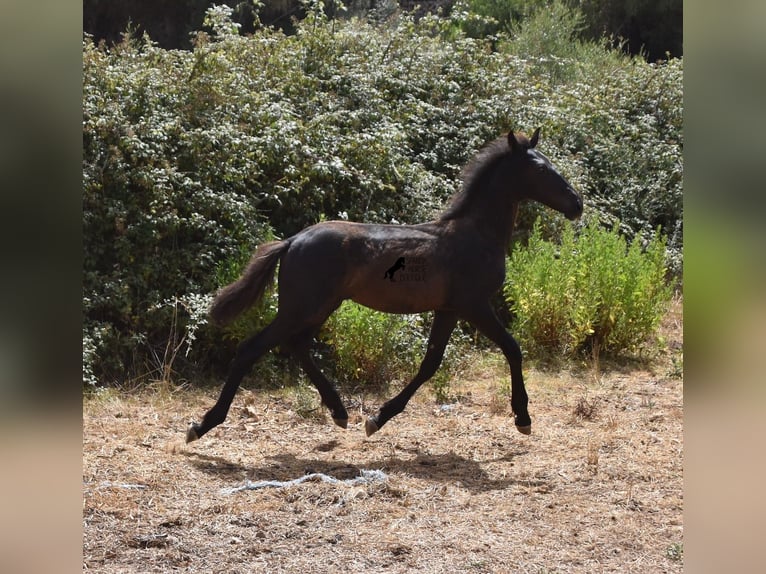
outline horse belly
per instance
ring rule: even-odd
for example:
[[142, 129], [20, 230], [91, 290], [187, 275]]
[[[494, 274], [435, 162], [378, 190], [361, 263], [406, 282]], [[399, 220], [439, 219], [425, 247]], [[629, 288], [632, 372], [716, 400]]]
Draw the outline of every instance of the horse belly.
[[417, 313], [437, 309], [444, 306], [446, 301], [444, 283], [435, 276], [428, 277], [424, 272], [418, 270], [413, 267], [408, 273], [406, 268], [398, 270], [391, 275], [368, 276], [362, 281], [356, 282], [349, 296], [353, 301], [376, 310], [391, 313]]

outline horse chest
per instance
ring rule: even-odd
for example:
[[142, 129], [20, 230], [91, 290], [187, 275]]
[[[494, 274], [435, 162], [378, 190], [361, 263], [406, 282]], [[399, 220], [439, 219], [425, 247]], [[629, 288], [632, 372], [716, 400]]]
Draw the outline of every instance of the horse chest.
[[488, 248], [478, 243], [473, 246], [462, 246], [454, 252], [449, 260], [453, 286], [460, 286], [473, 292], [479, 292], [483, 295], [489, 295], [501, 287], [505, 277], [505, 261], [504, 254], [500, 249]]

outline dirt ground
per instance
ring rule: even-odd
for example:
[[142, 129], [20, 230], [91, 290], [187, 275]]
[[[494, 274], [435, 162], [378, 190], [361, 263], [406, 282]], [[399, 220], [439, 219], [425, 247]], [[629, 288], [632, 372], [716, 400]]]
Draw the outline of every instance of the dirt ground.
[[[476, 365], [452, 386], [458, 401], [440, 406], [429, 389], [422, 389], [405, 412], [367, 439], [362, 421], [385, 399], [371, 396], [345, 397], [351, 418], [348, 430], [337, 428], [322, 410], [307, 412], [307, 404], [319, 402], [304, 389], [280, 391], [240, 390], [226, 422], [192, 445], [182, 444], [187, 422], [199, 418], [217, 397], [218, 389], [187, 390], [164, 384], [136, 395], [109, 391], [85, 398], [83, 410], [83, 570], [97, 572], [284, 572], [315, 573], [344, 571], [520, 573], [683, 572], [683, 440], [682, 315], [680, 302], [675, 302], [662, 328], [667, 348], [650, 366], [591, 366], [553, 373], [528, 368], [526, 374], [533, 428], [531, 437], [517, 433], [502, 387], [508, 371], [498, 354], [477, 356]], [[328, 483], [316, 478], [296, 484], [230, 492], [248, 481], [288, 481], [318, 472], [343, 482]], [[353, 480], [372, 470], [381, 471], [368, 483]]]

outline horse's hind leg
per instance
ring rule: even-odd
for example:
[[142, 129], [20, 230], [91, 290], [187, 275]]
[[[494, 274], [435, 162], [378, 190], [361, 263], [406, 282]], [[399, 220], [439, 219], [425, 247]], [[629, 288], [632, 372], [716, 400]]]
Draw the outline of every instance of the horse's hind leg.
[[313, 336], [306, 336], [297, 343], [292, 346], [293, 353], [300, 362], [302, 367], [309, 378], [320, 394], [323, 403], [330, 411], [335, 424], [343, 428], [347, 428], [348, 422], [348, 414], [334, 385], [324, 375], [316, 364], [311, 356], [310, 349]]
[[259, 333], [241, 343], [231, 364], [226, 382], [215, 405], [206, 412], [200, 424], [192, 422], [187, 429], [186, 442], [191, 442], [200, 438], [210, 430], [224, 421], [226, 417], [237, 390], [242, 380], [261, 356], [271, 349], [284, 341], [289, 333], [285, 323], [278, 314], [274, 321]]
[[422, 384], [432, 377], [436, 372], [441, 363], [448, 342], [457, 322], [457, 318], [454, 314], [442, 311], [437, 311], [434, 316], [428, 343], [428, 348], [417, 374], [412, 380], [397, 396], [386, 402], [375, 416], [368, 418], [365, 424], [365, 430], [368, 437], [377, 431], [389, 420], [396, 415], [402, 412], [411, 398]]

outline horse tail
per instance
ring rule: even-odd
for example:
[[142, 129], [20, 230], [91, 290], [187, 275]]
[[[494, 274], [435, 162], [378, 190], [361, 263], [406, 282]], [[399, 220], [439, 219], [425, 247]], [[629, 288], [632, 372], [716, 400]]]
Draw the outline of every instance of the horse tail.
[[209, 311], [209, 315], [212, 321], [219, 325], [225, 325], [231, 322], [244, 311], [256, 303], [262, 298], [267, 286], [271, 284], [279, 261], [290, 246], [290, 240], [270, 242], [260, 245], [256, 250], [240, 278], [234, 282], [222, 288], [216, 295]]

